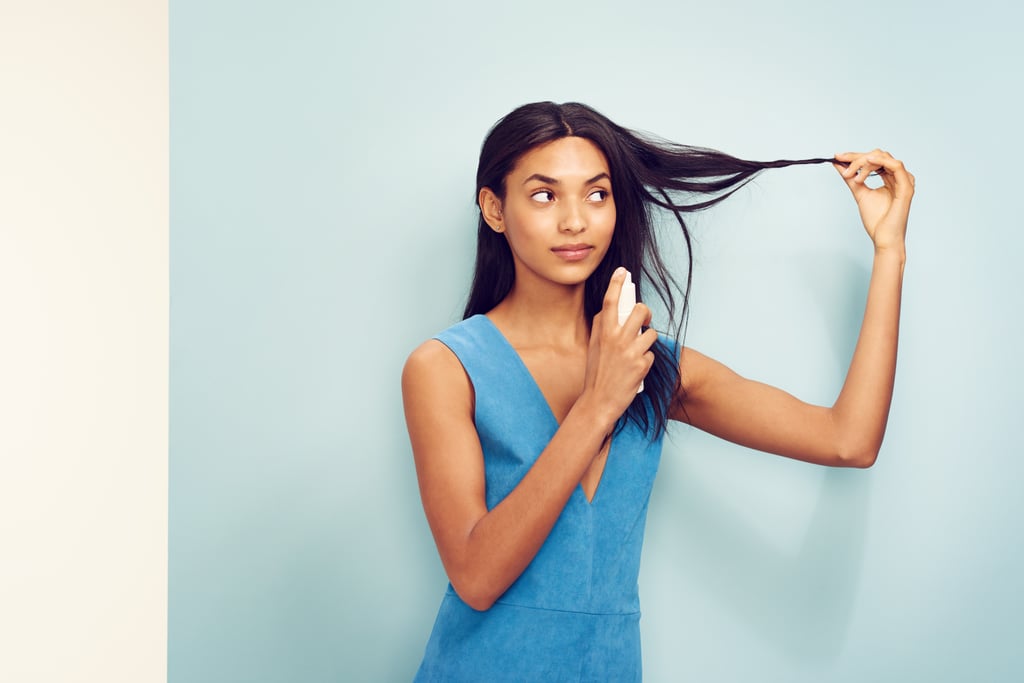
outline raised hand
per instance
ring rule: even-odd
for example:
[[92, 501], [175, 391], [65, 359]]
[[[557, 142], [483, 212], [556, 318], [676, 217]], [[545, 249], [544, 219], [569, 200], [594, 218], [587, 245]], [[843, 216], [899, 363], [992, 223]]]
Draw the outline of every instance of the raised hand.
[[[877, 149], [867, 153], [848, 152], [834, 155], [837, 161], [834, 165], [850, 189], [857, 204], [863, 224], [876, 249], [903, 249], [909, 211], [914, 191], [915, 177], [905, 169], [903, 163], [887, 152]], [[883, 183], [881, 187], [873, 188], [866, 184], [867, 176], [876, 171]]]
[[618, 325], [618, 300], [626, 274], [625, 268], [618, 268], [612, 276], [603, 301], [602, 310], [593, 319], [584, 388], [584, 394], [589, 393], [606, 407], [613, 422], [627, 409], [637, 393], [637, 388], [650, 369], [654, 361], [654, 354], [650, 349], [657, 338], [657, 332], [649, 328], [641, 333], [642, 326], [649, 325], [651, 318], [651, 311], [645, 304], [637, 303], [623, 326]]

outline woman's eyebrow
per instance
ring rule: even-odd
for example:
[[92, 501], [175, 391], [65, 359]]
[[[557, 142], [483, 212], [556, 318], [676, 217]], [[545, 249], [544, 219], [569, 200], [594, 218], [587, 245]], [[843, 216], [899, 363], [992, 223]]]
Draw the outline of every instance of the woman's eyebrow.
[[558, 180], [538, 173], [534, 173], [528, 177], [523, 181], [523, 186], [531, 181], [536, 180], [546, 184], [558, 184], [561, 182]]
[[[553, 184], [557, 185], [561, 181], [538, 173], [534, 173], [528, 177], [523, 182], [524, 185], [531, 181], [536, 180], [548, 184]], [[586, 185], [590, 185], [602, 179], [610, 179], [609, 173], [603, 172], [583, 182]]]

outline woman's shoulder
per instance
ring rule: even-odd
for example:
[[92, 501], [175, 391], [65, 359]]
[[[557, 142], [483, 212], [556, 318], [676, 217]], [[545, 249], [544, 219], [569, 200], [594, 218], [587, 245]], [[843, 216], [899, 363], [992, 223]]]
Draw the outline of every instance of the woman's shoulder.
[[432, 338], [423, 342], [412, 351], [407, 358], [402, 371], [401, 380], [403, 395], [408, 399], [418, 397], [425, 399], [438, 400], [442, 398], [439, 393], [466, 391], [470, 386], [466, 372], [459, 359], [452, 350], [437, 338]]
[[426, 382], [445, 381], [457, 376], [466, 377], [465, 357], [475, 350], [481, 350], [487, 345], [488, 321], [485, 316], [477, 315], [453, 324], [419, 345], [408, 356], [403, 371], [403, 384], [410, 380], [421, 379]]

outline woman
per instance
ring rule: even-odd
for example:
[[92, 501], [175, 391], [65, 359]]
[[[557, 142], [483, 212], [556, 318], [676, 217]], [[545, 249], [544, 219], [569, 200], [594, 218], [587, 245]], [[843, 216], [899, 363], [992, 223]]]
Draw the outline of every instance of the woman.
[[[869, 468], [876, 458], [884, 432], [894, 379], [905, 232], [915, 179], [888, 152], [848, 153], [829, 159], [759, 163], [645, 137], [621, 127], [584, 105], [546, 103], [522, 106], [494, 125], [483, 145], [476, 183], [480, 214], [476, 271], [464, 320], [413, 351], [402, 374], [404, 403], [424, 509], [450, 581], [417, 680], [639, 681], [640, 677], [639, 609], [636, 580], [647, 505], [667, 420], [678, 420], [745, 446], [821, 465]], [[720, 202], [763, 168], [832, 161], [852, 193], [876, 251], [864, 320], [844, 386], [833, 407], [810, 406], [778, 389], [740, 377], [719, 362], [656, 334], [648, 307], [638, 302], [621, 325], [616, 306], [628, 271], [637, 283], [660, 296], [675, 320], [674, 282], [658, 256], [651, 216], [657, 206], [674, 214], [690, 253], [684, 214]], [[870, 173], [881, 176], [880, 188], [864, 184]], [[688, 274], [679, 321], [685, 319]]]

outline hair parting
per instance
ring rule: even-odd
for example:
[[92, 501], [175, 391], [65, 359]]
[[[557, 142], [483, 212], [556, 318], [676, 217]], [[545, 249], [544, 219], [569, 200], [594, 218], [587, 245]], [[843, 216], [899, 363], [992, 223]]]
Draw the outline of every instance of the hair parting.
[[[600, 311], [604, 294], [614, 269], [621, 265], [631, 271], [638, 286], [638, 302], [646, 292], [657, 296], [668, 316], [665, 329], [682, 346], [688, 314], [693, 264], [692, 238], [684, 216], [712, 207], [734, 194], [763, 170], [806, 164], [841, 163], [831, 158], [820, 158], [761, 162], [741, 159], [712, 149], [682, 145], [619, 126], [589, 106], [578, 103], [539, 102], [520, 106], [493, 125], [482, 144], [477, 173], [475, 198], [485, 186], [504, 199], [506, 178], [522, 155], [538, 146], [570, 135], [588, 139], [602, 151], [608, 162], [616, 205], [616, 223], [608, 253], [584, 285], [584, 309], [589, 321]], [[514, 261], [506, 239], [489, 228], [481, 215], [478, 220], [477, 251], [473, 280], [463, 317], [489, 312], [511, 291], [514, 281]], [[680, 390], [678, 357], [660, 339], [654, 346], [655, 361], [645, 380], [645, 392], [639, 393], [619, 423], [620, 429], [628, 419], [651, 434], [659, 434], [666, 428], [671, 402]], [[680, 285], [661, 256], [654, 221], [655, 211], [672, 214], [681, 231], [686, 255], [685, 287]]]

